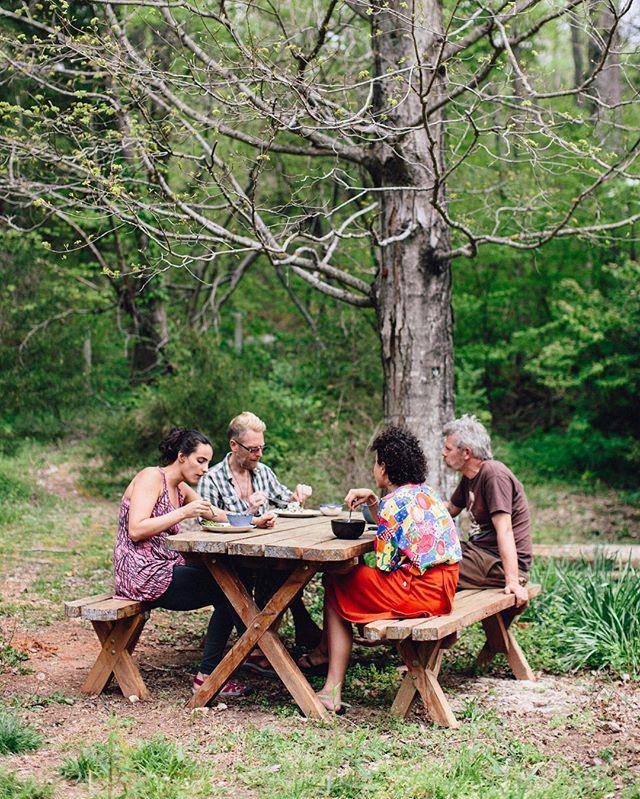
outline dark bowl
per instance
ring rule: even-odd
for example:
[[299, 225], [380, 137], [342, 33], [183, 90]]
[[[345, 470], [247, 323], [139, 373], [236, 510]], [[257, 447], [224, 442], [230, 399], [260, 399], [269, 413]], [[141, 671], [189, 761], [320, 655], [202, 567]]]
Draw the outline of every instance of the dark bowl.
[[362, 520], [331, 519], [331, 523], [332, 531], [335, 536], [342, 539], [355, 539], [361, 536], [364, 531], [366, 522], [362, 519]]

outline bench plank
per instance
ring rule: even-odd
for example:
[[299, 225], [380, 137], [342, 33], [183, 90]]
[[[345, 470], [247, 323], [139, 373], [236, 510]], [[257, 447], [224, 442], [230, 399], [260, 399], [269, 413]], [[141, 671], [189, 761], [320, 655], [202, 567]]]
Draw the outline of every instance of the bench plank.
[[470, 607], [476, 596], [483, 593], [486, 589], [466, 589], [456, 594], [452, 613], [445, 617], [422, 617], [410, 619], [403, 619], [379, 620], [368, 623], [364, 629], [364, 637], [368, 640], [401, 640], [410, 636], [415, 627], [427, 621], [434, 619], [450, 619], [452, 614]]
[[86, 605], [102, 601], [110, 598], [114, 595], [111, 593], [105, 593], [64, 602], [65, 616], [72, 618], [76, 618], [81, 617], [83, 607]]
[[[504, 594], [503, 588], [488, 588], [480, 591], [478, 596], [472, 598], [470, 608], [467, 603], [457, 611], [455, 603], [453, 612], [447, 616], [429, 618], [414, 627], [412, 634], [413, 640], [437, 640], [451, 633], [494, 615], [515, 605], [515, 596], [511, 594]], [[530, 600], [541, 593], [541, 586], [537, 584], [529, 584], [526, 586]]]
[[[96, 597], [86, 598], [81, 606], [73, 607], [73, 616], [79, 617], [93, 621], [115, 621], [137, 615], [145, 612], [145, 607], [144, 603], [129, 599], [117, 597], [110, 595], [102, 596], [100, 595]], [[74, 612], [79, 609], [79, 613]]]

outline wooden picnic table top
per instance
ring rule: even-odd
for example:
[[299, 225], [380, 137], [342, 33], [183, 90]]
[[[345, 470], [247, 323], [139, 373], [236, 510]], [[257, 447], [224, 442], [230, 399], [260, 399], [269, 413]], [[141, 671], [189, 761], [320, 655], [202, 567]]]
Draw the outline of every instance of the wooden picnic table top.
[[205, 529], [180, 533], [166, 538], [168, 548], [184, 553], [214, 554], [264, 558], [272, 558], [320, 563], [325, 562], [338, 562], [351, 559], [373, 550], [375, 531], [366, 529], [360, 538], [353, 540], [338, 539], [332, 534], [330, 517], [321, 516], [302, 518], [279, 518], [272, 529], [256, 529], [244, 532], [235, 532], [233, 528]]

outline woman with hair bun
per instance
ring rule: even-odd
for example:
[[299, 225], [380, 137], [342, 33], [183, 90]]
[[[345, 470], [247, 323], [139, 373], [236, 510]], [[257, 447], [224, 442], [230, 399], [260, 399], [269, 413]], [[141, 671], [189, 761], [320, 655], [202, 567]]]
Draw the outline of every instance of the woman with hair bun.
[[[222, 591], [206, 568], [186, 564], [181, 554], [166, 547], [166, 538], [179, 532], [180, 523], [187, 519], [202, 517], [212, 520], [226, 520], [226, 514], [198, 495], [192, 487], [206, 473], [213, 455], [213, 449], [208, 439], [199, 431], [174, 428], [159, 445], [162, 467], [146, 467], [135, 475], [125, 491], [121, 501], [118, 529], [114, 551], [115, 591], [117, 595], [146, 603], [148, 608], [162, 608], [170, 610], [191, 610], [211, 605], [215, 608], [209, 623], [199, 672], [194, 679], [193, 688], [197, 688], [221, 660], [228, 637], [236, 617]], [[231, 679], [222, 689], [220, 696], [242, 696], [248, 692], [248, 687]]]

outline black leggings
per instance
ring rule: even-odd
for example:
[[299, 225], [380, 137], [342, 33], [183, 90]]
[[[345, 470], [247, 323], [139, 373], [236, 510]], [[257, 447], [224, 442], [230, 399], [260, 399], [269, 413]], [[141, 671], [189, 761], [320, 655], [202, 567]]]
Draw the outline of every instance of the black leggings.
[[240, 634], [246, 629], [213, 577], [206, 568], [187, 565], [176, 565], [173, 570], [173, 577], [168, 589], [159, 597], [148, 605], [149, 608], [160, 608], [177, 611], [192, 610], [212, 605], [214, 609], [209, 622], [199, 671], [204, 674], [210, 674], [221, 660], [230, 634], [235, 624]]

